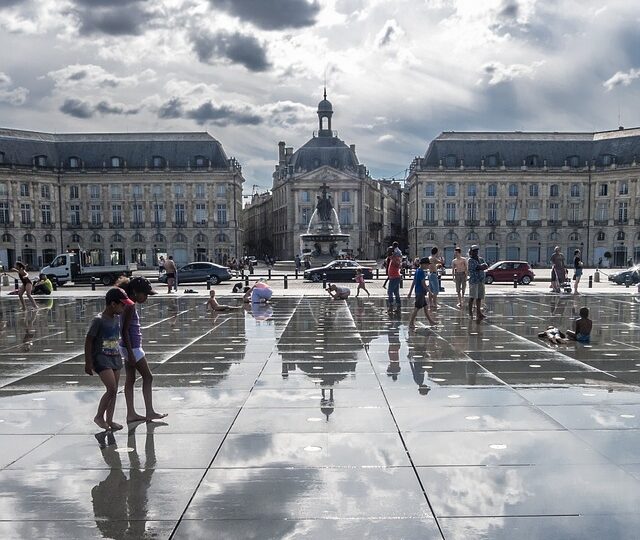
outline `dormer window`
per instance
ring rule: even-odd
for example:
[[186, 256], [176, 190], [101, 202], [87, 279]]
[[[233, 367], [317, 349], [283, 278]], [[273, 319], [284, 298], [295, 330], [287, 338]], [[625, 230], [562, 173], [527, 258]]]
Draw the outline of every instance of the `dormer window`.
[[38, 167], [46, 167], [47, 165], [47, 156], [43, 155], [39, 155], [34, 157], [34, 165]]
[[568, 161], [569, 166], [572, 168], [578, 168], [580, 163], [579, 156], [575, 155], [574, 156], [570, 156], [567, 161]]
[[123, 166], [123, 162], [122, 158], [117, 156], [114, 156], [110, 158], [111, 168], [122, 168]]
[[488, 157], [487, 155], [486, 163], [488, 167], [497, 167], [498, 163], [498, 159], [497, 155], [489, 155]]
[[71, 169], [76, 169], [80, 167], [80, 159], [76, 157], [70, 157], [68, 161], [69, 167]]
[[195, 167], [203, 167], [207, 166], [207, 162], [206, 157], [198, 155], [200, 156], [195, 156]]
[[456, 155], [451, 154], [446, 156], [445, 161], [445, 166], [448, 168], [455, 168], [456, 166], [457, 160]]
[[532, 167], [538, 167], [539, 161], [539, 157], [536, 155], [530, 155], [526, 157], [525, 163], [526, 165]]
[[152, 161], [152, 165], [154, 169], [160, 169], [165, 167], [165, 160], [163, 157], [159, 156], [153, 156]]
[[602, 156], [602, 165], [605, 166], [610, 166], [613, 162], [613, 156], [609, 154], [606, 154]]

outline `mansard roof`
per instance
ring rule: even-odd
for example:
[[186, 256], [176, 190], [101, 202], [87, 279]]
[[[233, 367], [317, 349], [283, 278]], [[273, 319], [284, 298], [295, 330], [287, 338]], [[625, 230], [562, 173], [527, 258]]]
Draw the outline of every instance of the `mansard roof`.
[[355, 152], [340, 139], [336, 136], [315, 136], [291, 155], [289, 164], [294, 166], [294, 172], [303, 171], [309, 171], [317, 169], [323, 166], [329, 166], [339, 170], [357, 170], [359, 163]]

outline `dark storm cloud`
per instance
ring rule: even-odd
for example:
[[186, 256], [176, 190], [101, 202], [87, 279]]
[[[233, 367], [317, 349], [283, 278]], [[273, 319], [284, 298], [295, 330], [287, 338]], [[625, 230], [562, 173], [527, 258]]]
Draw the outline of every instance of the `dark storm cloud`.
[[85, 70], [80, 70], [82, 71], [75, 72], [68, 76], [68, 80], [74, 81], [78, 81], [86, 78], [88, 74], [89, 73]]
[[138, 35], [144, 32], [144, 28], [154, 16], [148, 7], [150, 4], [145, 0], [73, 0], [74, 7], [67, 11], [78, 20], [80, 35], [104, 34], [116, 36], [123, 35]]
[[212, 5], [256, 26], [266, 30], [278, 30], [288, 28], [300, 28], [315, 25], [316, 17], [320, 10], [320, 6], [317, 0], [308, 1], [304, 0], [209, 0]]
[[23, 1], [24, 0], [0, 0], [0, 9], [2, 9], [16, 5], [17, 5]]
[[104, 115], [130, 115], [139, 113], [140, 108], [133, 108], [127, 109], [121, 105], [114, 105], [104, 100], [94, 105], [86, 101], [73, 98], [65, 99], [65, 101], [59, 110], [65, 114], [78, 118], [91, 118], [97, 113]]
[[190, 36], [193, 47], [200, 61], [206, 63], [214, 63], [217, 58], [225, 58], [233, 63], [242, 65], [252, 72], [266, 71], [270, 66], [265, 49], [257, 39], [252, 36], [235, 33], [220, 32], [212, 34], [201, 31]]
[[260, 124], [264, 121], [260, 116], [254, 113], [249, 108], [241, 109], [226, 105], [215, 106], [211, 100], [207, 101], [196, 107], [187, 109], [182, 101], [178, 98], [172, 98], [159, 107], [157, 115], [160, 119], [168, 119], [183, 118], [195, 120], [197, 124], [201, 125], [209, 123], [220, 126], [225, 126], [230, 124], [237, 125], [255, 125]]

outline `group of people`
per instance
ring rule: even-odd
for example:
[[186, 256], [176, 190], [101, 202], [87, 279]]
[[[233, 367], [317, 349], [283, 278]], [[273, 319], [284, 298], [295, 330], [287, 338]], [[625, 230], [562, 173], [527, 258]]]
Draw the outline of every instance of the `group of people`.
[[16, 272], [20, 281], [20, 285], [15, 294], [18, 295], [22, 309], [26, 309], [26, 305], [24, 297], [26, 295], [32, 306], [37, 309], [38, 305], [32, 295], [51, 295], [53, 288], [53, 284], [49, 278], [41, 272], [38, 279], [34, 282], [30, 278], [25, 264], [21, 262], [16, 262], [14, 267], [9, 270]]
[[[550, 288], [555, 292], [560, 293], [564, 289], [569, 289], [566, 291], [570, 293], [571, 287], [569, 283], [569, 274], [564, 257], [559, 246], [556, 246], [550, 260], [552, 266], [551, 273], [551, 283]], [[575, 249], [574, 254], [573, 267], [574, 271], [573, 276], [573, 295], [579, 295], [578, 288], [583, 272], [583, 262], [581, 257], [581, 253], [579, 249]]]

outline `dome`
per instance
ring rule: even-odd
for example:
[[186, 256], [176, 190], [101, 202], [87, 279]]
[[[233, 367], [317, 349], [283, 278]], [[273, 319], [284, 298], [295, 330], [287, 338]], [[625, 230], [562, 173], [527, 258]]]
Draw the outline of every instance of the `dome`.
[[340, 138], [331, 136], [332, 137], [315, 137], [310, 140], [293, 154], [289, 163], [293, 166], [295, 171], [310, 171], [325, 166], [329, 166], [339, 170], [356, 170], [359, 164], [355, 151], [348, 147]]
[[332, 105], [330, 101], [329, 102], [326, 98], [319, 102], [318, 107], [318, 112], [333, 112], [332, 109]]

